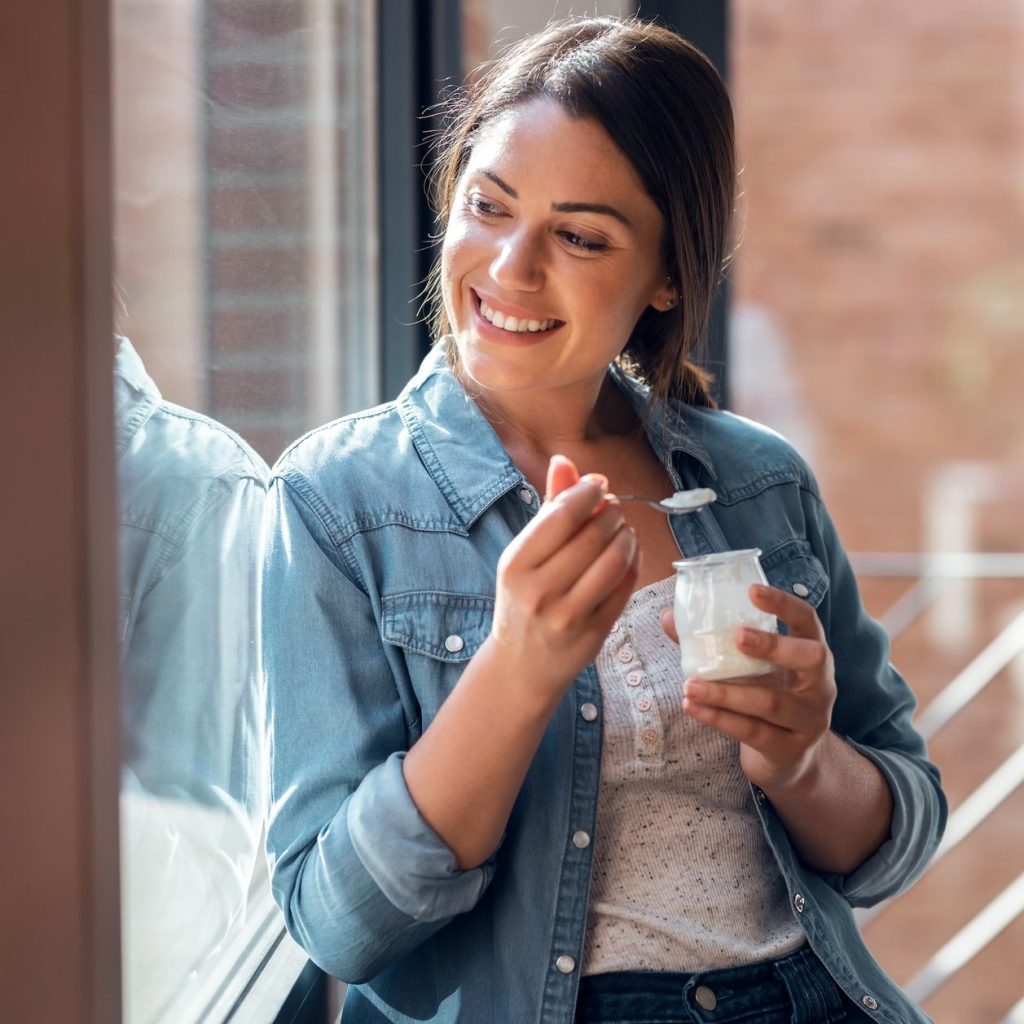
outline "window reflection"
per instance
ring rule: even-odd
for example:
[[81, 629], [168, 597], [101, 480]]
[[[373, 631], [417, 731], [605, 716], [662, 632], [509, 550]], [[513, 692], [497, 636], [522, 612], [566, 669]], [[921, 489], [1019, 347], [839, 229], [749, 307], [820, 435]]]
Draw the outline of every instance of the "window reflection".
[[267, 476], [266, 464], [239, 437], [212, 419], [165, 401], [128, 339], [118, 338], [115, 362], [116, 441], [119, 484], [120, 624], [124, 753], [121, 811], [123, 913], [127, 1020], [157, 1020], [185, 983], [200, 981], [225, 938], [244, 913], [247, 889], [258, 857], [261, 820], [261, 723], [254, 586], [258, 537]]

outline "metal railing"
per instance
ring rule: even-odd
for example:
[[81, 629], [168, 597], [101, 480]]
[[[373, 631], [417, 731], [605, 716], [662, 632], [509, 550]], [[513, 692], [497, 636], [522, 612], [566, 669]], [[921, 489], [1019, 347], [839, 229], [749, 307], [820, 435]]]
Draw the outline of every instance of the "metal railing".
[[[911, 579], [915, 582], [879, 618], [893, 641], [936, 604], [952, 580], [1024, 579], [1024, 556], [1017, 554], [988, 554], [960, 553], [937, 555], [867, 554], [851, 558], [859, 578], [881, 577]], [[928, 998], [960, 971], [1024, 913], [1024, 871], [942, 945], [904, 986], [906, 993], [918, 1003]], [[1018, 657], [1024, 654], [1024, 611], [1019, 612], [921, 711], [914, 722], [926, 740], [931, 740]], [[926, 871], [930, 870], [977, 829], [1024, 781], [1024, 744], [1016, 749], [950, 814], [943, 840]], [[895, 901], [886, 901], [874, 907], [855, 912], [862, 929]], [[1024, 1024], [1024, 997], [1004, 1017], [1001, 1024]]]

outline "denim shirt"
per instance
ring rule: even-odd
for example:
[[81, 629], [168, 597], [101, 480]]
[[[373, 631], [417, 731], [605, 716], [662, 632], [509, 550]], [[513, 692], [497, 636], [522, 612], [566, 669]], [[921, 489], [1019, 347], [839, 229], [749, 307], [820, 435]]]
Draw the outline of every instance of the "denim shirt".
[[[506, 546], [537, 512], [541, 501], [435, 348], [395, 402], [331, 423], [297, 441], [275, 466], [268, 503], [263, 585], [264, 659], [271, 729], [271, 799], [267, 843], [273, 890], [290, 932], [324, 970], [350, 983], [344, 1010], [346, 1024], [387, 1021], [483, 1024], [572, 1024], [578, 986], [594, 845], [574, 846], [573, 833], [595, 830], [602, 733], [600, 688], [593, 664], [582, 670], [557, 707], [526, 776], [498, 850], [483, 866], [461, 871], [452, 852], [420, 815], [403, 780], [402, 758], [433, 718], [490, 631], [497, 562]], [[904, 889], [922, 870], [940, 838], [947, 812], [937, 773], [910, 721], [915, 698], [888, 661], [888, 639], [861, 606], [855, 578], [806, 464], [779, 435], [730, 413], [674, 405], [654, 408], [646, 423], [649, 441], [678, 488], [713, 486], [718, 503], [671, 522], [678, 544], [688, 555], [759, 546], [770, 584], [803, 594], [818, 611], [835, 658], [837, 689], [832, 728], [879, 767], [894, 795], [891, 835], [863, 865], [844, 878], [803, 867], [768, 799], [752, 786], [752, 799], [807, 940], [845, 991], [877, 1022], [927, 1021], [869, 956], [855, 925], [850, 907], [871, 905]], [[613, 367], [610, 372], [638, 411], [648, 402], [644, 388]]]
[[232, 431], [208, 417], [164, 400], [128, 339], [117, 338], [114, 375], [116, 451], [118, 479], [119, 623], [122, 659], [125, 766], [145, 792], [222, 808], [248, 822], [262, 807], [259, 743], [263, 700], [258, 691], [258, 636], [255, 624], [259, 538], [268, 474], [265, 462]]

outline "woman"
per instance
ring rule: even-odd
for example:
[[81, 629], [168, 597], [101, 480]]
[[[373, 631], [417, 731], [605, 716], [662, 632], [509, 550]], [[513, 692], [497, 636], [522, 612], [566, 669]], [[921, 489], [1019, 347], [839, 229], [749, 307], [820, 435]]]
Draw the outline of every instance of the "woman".
[[[721, 81], [706, 57], [670, 32], [634, 21], [594, 19], [552, 25], [491, 65], [454, 110], [440, 144], [437, 200], [444, 247], [432, 281], [439, 343], [396, 401], [315, 430], [286, 453], [275, 470], [264, 582], [265, 654], [272, 726], [272, 804], [267, 836], [274, 890], [291, 932], [325, 970], [349, 982], [344, 1021], [750, 1021], [926, 1021], [875, 964], [859, 939], [849, 906], [876, 902], [905, 887], [922, 869], [942, 833], [946, 803], [911, 721], [912, 694], [888, 663], [885, 635], [862, 611], [853, 575], [807, 467], [778, 435], [716, 409], [688, 355], [703, 334], [728, 251], [735, 173], [731, 109]], [[658, 622], [672, 592], [674, 558], [758, 546], [771, 584], [753, 599], [788, 627], [788, 636], [750, 632], [742, 648], [779, 668], [777, 679], [718, 684], [680, 678], [677, 647]], [[614, 497], [710, 485], [719, 497], [707, 511], [671, 519]]]

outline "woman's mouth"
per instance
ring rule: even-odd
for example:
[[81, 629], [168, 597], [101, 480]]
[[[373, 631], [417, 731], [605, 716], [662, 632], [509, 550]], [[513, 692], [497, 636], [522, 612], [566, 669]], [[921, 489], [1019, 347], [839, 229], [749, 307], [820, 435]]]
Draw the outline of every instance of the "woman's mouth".
[[492, 307], [471, 289], [474, 309], [480, 321], [484, 322], [492, 331], [500, 332], [509, 340], [517, 339], [525, 341], [538, 340], [549, 335], [563, 325], [564, 321], [553, 318], [536, 319], [509, 315]]

